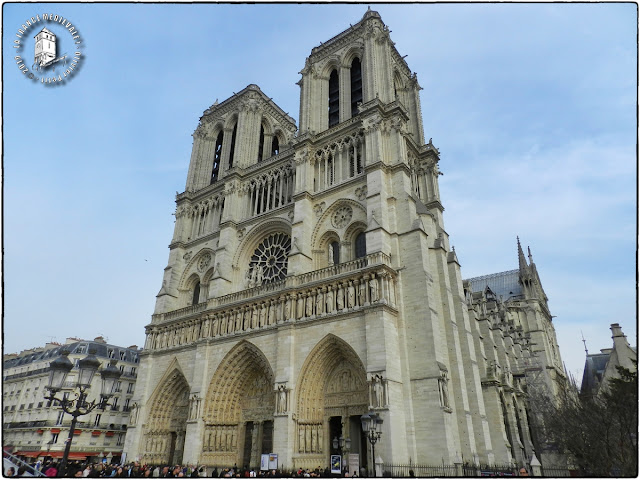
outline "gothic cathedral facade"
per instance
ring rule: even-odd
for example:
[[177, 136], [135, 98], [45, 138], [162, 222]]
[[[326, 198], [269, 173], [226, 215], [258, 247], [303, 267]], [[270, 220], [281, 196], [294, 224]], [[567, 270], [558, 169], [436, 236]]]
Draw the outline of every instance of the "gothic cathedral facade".
[[551, 388], [563, 377], [555, 334], [534, 263], [519, 253], [520, 267], [514, 277], [519, 289], [511, 298], [496, 298], [488, 280], [463, 281], [455, 251], [450, 248], [438, 186], [439, 150], [424, 140], [418, 81], [390, 39], [389, 30], [377, 12], [369, 10], [358, 23], [312, 50], [301, 73], [299, 126], [254, 84], [205, 111], [196, 129], [185, 191], [176, 196], [175, 230], [162, 283], [146, 339], [125, 448], [129, 459], [148, 463], [257, 466], [263, 453], [277, 453], [279, 466], [290, 468], [328, 467], [335, 437], [349, 438], [351, 454], [367, 469], [374, 465], [359, 417], [373, 410], [383, 419], [381, 437], [375, 448], [377, 463], [527, 463], [536, 452], [529, 432], [524, 371], [535, 356]]

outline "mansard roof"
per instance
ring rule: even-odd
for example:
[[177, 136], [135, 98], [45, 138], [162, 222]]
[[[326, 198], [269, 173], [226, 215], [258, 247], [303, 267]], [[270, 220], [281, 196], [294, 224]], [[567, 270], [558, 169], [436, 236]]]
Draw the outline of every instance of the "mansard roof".
[[472, 293], [483, 292], [488, 286], [498, 299], [502, 297], [503, 302], [512, 299], [521, 298], [523, 294], [522, 286], [519, 281], [519, 271], [518, 269], [466, 279], [465, 281], [469, 282]]
[[122, 347], [99, 342], [84, 340], [79, 340], [76, 342], [65, 344], [52, 348], [37, 351], [3, 361], [3, 369], [26, 365], [44, 360], [52, 360], [61, 355], [62, 351], [66, 350], [71, 354], [86, 355], [89, 350], [95, 350], [95, 355], [99, 358], [111, 358], [108, 353], [113, 352], [113, 358], [120, 359], [120, 352], [123, 352], [123, 361], [128, 362], [135, 362], [138, 354], [141, 350]]

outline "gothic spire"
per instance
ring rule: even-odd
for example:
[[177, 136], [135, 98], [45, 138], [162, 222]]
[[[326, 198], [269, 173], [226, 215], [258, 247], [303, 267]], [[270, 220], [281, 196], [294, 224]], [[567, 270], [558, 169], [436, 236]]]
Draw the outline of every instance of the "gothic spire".
[[519, 264], [519, 268], [521, 275], [526, 270], [527, 264], [519, 239], [519, 237], [517, 237], [518, 257]]

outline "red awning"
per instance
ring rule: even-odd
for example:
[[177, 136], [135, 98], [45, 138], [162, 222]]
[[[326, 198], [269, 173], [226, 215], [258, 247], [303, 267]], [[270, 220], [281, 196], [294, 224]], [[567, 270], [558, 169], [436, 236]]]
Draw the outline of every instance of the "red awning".
[[54, 428], [49, 431], [53, 434], [58, 433], [60, 433], [61, 430], [58, 428]]
[[19, 452], [15, 452], [14, 455], [19, 456], [31, 457], [35, 458], [39, 456], [40, 456], [41, 452], [37, 451], [17, 451]]

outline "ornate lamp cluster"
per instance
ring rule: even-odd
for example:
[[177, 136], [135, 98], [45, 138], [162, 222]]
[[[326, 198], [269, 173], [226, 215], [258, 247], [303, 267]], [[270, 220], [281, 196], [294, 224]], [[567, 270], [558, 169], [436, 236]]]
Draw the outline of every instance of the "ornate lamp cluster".
[[[65, 476], [67, 462], [78, 417], [86, 415], [98, 408], [103, 410], [110, 405], [108, 402], [115, 392], [116, 381], [121, 377], [121, 372], [116, 366], [117, 360], [111, 360], [108, 366], [99, 370], [101, 363], [94, 354], [95, 350], [90, 350], [86, 357], [78, 361], [78, 374], [77, 381], [73, 386], [75, 398], [70, 399], [64, 396], [60, 398], [55, 395], [66, 387], [65, 382], [68, 374], [73, 368], [73, 363], [68, 359], [69, 351], [63, 351], [59, 357], [50, 363], [50, 369], [47, 387], [48, 393], [44, 398], [52, 402], [57, 402], [64, 412], [72, 416], [72, 420], [64, 453], [59, 470], [59, 476]], [[99, 371], [102, 380], [100, 400], [87, 401], [88, 392], [95, 374]]]
[[362, 430], [371, 444], [372, 448], [373, 470], [373, 476], [376, 477], [375, 460], [375, 443], [381, 438], [383, 420], [377, 412], [370, 412], [362, 416], [361, 417]]

